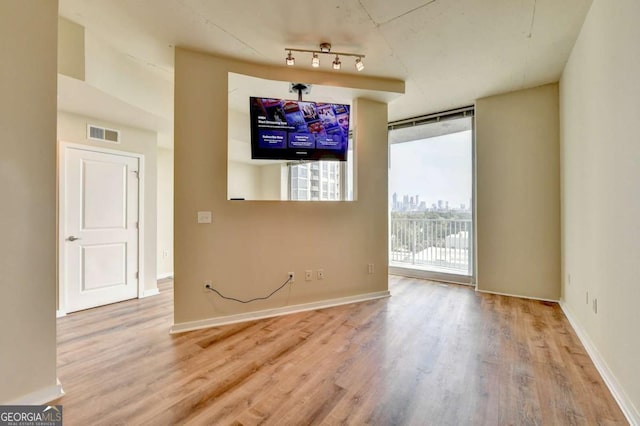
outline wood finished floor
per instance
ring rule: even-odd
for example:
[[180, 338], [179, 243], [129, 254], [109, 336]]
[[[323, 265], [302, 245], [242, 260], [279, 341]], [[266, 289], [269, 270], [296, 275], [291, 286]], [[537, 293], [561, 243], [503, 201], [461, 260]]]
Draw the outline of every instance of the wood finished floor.
[[391, 298], [174, 335], [167, 334], [172, 322], [172, 282], [161, 284], [161, 295], [89, 310], [58, 319], [58, 374], [67, 395], [55, 402], [64, 406], [64, 425], [259, 425], [339, 425], [599, 425], [628, 424], [557, 304], [476, 293], [471, 288], [390, 276]]

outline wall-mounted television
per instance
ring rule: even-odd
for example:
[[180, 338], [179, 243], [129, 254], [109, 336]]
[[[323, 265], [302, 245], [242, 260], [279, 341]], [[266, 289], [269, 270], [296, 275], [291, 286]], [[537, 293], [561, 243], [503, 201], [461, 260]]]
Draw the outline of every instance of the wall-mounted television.
[[251, 145], [252, 159], [303, 160], [332, 160], [347, 161], [350, 109], [349, 105], [266, 98], [250, 97]]

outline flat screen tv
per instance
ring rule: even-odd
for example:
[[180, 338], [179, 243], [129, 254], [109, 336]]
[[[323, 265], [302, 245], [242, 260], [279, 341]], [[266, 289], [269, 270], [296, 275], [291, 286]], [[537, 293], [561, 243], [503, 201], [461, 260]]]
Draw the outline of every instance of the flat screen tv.
[[302, 160], [332, 160], [347, 161], [350, 109], [349, 105], [266, 98], [250, 97], [251, 146], [252, 159]]

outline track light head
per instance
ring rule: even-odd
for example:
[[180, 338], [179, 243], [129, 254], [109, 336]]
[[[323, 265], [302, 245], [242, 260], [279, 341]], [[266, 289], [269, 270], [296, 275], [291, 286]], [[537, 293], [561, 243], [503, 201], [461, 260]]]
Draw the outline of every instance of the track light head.
[[292, 66], [295, 65], [295, 59], [292, 55], [292, 53], [293, 52], [289, 51], [287, 56], [286, 59], [286, 63], [288, 66]]
[[338, 55], [336, 55], [336, 57], [332, 64], [333, 69], [336, 70], [340, 70], [341, 66], [341, 63]]
[[316, 68], [319, 67], [320, 63], [319, 58], [317, 53], [313, 53], [312, 62], [311, 61], [312, 67]]
[[361, 59], [361, 58], [358, 57], [355, 62], [355, 67], [358, 72], [362, 71], [364, 68], [364, 64]]

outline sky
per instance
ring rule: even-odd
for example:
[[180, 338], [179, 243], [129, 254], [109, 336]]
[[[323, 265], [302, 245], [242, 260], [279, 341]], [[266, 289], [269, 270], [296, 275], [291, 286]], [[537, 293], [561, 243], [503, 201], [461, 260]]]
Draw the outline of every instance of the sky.
[[398, 194], [398, 200], [401, 201], [404, 194], [411, 196], [420, 195], [420, 201], [425, 201], [428, 207], [440, 200], [449, 201], [449, 206], [458, 208], [463, 203], [468, 209], [472, 191], [472, 133], [471, 130], [414, 141], [391, 144], [390, 151], [389, 192], [390, 207], [394, 191]]

